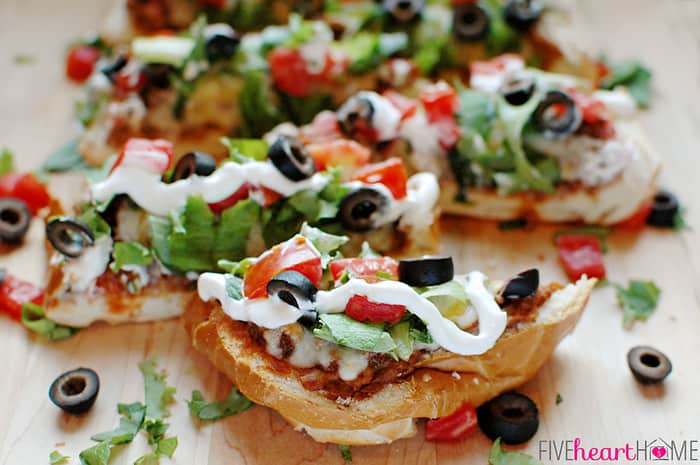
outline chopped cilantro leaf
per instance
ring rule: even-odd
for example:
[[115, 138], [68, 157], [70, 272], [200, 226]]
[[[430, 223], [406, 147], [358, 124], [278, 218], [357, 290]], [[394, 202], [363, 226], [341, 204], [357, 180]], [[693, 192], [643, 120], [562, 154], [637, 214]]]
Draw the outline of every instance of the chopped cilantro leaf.
[[623, 309], [623, 322], [626, 327], [630, 326], [635, 320], [645, 321], [649, 317], [656, 307], [660, 293], [660, 289], [651, 281], [631, 280], [627, 289], [619, 285], [615, 285], [617, 289], [617, 298], [619, 306]]
[[562, 403], [563, 402], [563, 398], [560, 393], [557, 393], [555, 401], [555, 404], [558, 405]]
[[494, 443], [488, 458], [488, 463], [491, 465], [543, 465], [538, 460], [526, 454], [517, 452], [511, 452], [503, 450], [500, 445], [502, 439], [498, 438]]
[[14, 159], [12, 151], [4, 147], [0, 153], [0, 175], [4, 175], [10, 173], [14, 171]]
[[253, 403], [239, 392], [234, 386], [227, 397], [222, 400], [209, 403], [205, 401], [204, 397], [200, 391], [196, 390], [192, 392], [192, 399], [187, 402], [190, 412], [200, 420], [209, 421], [213, 421], [242, 412], [252, 407]]
[[339, 450], [343, 459], [347, 462], [352, 462], [353, 459], [352, 454], [350, 447], [351, 446], [345, 445], [338, 445]]
[[67, 463], [70, 457], [62, 455], [59, 451], [55, 450], [50, 453], [49, 458], [49, 464], [52, 465], [59, 465]]

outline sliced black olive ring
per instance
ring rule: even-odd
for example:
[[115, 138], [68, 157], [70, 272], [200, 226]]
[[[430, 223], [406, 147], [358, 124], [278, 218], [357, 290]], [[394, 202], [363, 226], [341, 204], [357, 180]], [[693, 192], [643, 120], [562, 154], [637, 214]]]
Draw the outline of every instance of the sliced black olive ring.
[[233, 57], [237, 49], [241, 39], [239, 34], [229, 25], [224, 23], [218, 23], [207, 26], [204, 31], [205, 43], [205, 50], [208, 60], [212, 62], [219, 60], [226, 60]]
[[316, 171], [316, 167], [313, 159], [305, 146], [296, 138], [286, 135], [280, 135], [269, 148], [268, 153], [268, 157], [275, 166], [284, 176], [293, 181], [300, 181], [311, 177]]
[[628, 366], [637, 381], [641, 384], [647, 385], [656, 384], [661, 382], [672, 372], [672, 365], [670, 360], [665, 354], [654, 348], [647, 346], [636, 346], [631, 349], [627, 355]]
[[354, 96], [347, 100], [336, 112], [338, 123], [342, 131], [347, 135], [352, 135], [356, 133], [359, 128], [363, 126], [368, 127], [372, 127], [372, 123], [375, 110], [374, 106], [370, 100], [363, 96]]
[[99, 70], [101, 73], [108, 78], [110, 82], [115, 83], [115, 75], [127, 65], [128, 61], [127, 57], [124, 55], [120, 55], [110, 63]]
[[524, 443], [536, 434], [539, 424], [539, 418], [537, 406], [531, 399], [518, 393], [513, 392], [503, 394], [477, 408], [478, 421], [480, 428], [485, 435], [493, 440], [500, 437], [503, 443], [512, 445]]
[[90, 227], [83, 222], [75, 218], [64, 217], [51, 220], [46, 227], [46, 237], [54, 248], [63, 255], [71, 258], [75, 258], [81, 255], [86, 248], [94, 244], [94, 235]]
[[477, 4], [471, 3], [464, 3], [454, 7], [453, 14], [453, 31], [458, 40], [469, 42], [479, 41], [487, 36], [490, 28], [490, 20], [485, 10]]
[[207, 176], [214, 172], [217, 166], [214, 158], [207, 153], [195, 151], [185, 154], [177, 163], [172, 173], [171, 181], [173, 182], [191, 177], [192, 175]]
[[655, 195], [653, 200], [652, 209], [647, 220], [648, 224], [659, 227], [675, 227], [676, 217], [680, 208], [680, 205], [678, 200], [674, 194], [665, 190], [660, 190]]
[[399, 273], [399, 280], [413, 287], [421, 287], [437, 285], [452, 280], [454, 276], [454, 266], [452, 257], [422, 257], [420, 258], [404, 259], [400, 260], [398, 269]]
[[306, 276], [299, 272], [295, 271], [284, 271], [269, 281], [266, 287], [269, 296], [275, 296], [286, 303], [297, 308], [303, 312], [299, 322], [313, 326], [317, 319], [317, 313], [313, 308], [313, 303], [318, 290], [314, 285]]
[[517, 275], [509, 281], [500, 293], [505, 303], [507, 303], [534, 295], [539, 287], [539, 273], [538, 269], [529, 269]]
[[411, 21], [419, 15], [423, 9], [424, 5], [424, 0], [382, 0], [382, 7], [385, 12], [391, 16], [391, 18], [399, 22], [407, 23]]
[[25, 202], [19, 199], [13, 198], [2, 198], [0, 201], [0, 240], [10, 242], [18, 242], [22, 240], [26, 234], [29, 228], [31, 220], [31, 213]]
[[361, 232], [370, 230], [375, 228], [378, 224], [377, 220], [385, 214], [389, 204], [388, 198], [380, 190], [367, 186], [352, 191], [345, 196], [340, 202], [338, 214], [338, 218], [344, 228], [350, 231]]
[[555, 138], [560, 137], [574, 133], [580, 126], [582, 119], [581, 111], [570, 96], [561, 91], [554, 90], [548, 92], [536, 108], [532, 116], [534, 125], [547, 136]]
[[531, 75], [524, 73], [516, 73], [515, 75], [509, 76], [500, 88], [500, 93], [509, 104], [516, 106], [525, 104], [532, 96], [535, 90], [535, 81]]
[[512, 28], [523, 31], [530, 29], [543, 13], [544, 5], [541, 0], [508, 0], [503, 11], [503, 16], [505, 20]]
[[82, 367], [63, 373], [54, 380], [49, 389], [49, 397], [52, 402], [67, 413], [76, 414], [84, 413], [92, 407], [98, 395], [100, 384], [98, 375], [94, 370]]

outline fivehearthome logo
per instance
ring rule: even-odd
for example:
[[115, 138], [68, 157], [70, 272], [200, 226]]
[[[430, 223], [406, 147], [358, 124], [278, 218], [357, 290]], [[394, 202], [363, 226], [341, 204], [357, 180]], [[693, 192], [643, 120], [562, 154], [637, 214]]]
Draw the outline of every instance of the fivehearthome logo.
[[700, 443], [699, 439], [670, 440], [659, 437], [652, 440], [638, 440], [627, 442], [620, 446], [610, 447], [595, 447], [586, 443], [579, 437], [571, 439], [563, 440], [539, 440], [539, 461], [553, 463], [562, 462], [573, 462], [577, 463], [594, 462], [617, 462], [621, 463], [630, 462], [668, 461], [673, 463], [694, 462], [700, 462]]

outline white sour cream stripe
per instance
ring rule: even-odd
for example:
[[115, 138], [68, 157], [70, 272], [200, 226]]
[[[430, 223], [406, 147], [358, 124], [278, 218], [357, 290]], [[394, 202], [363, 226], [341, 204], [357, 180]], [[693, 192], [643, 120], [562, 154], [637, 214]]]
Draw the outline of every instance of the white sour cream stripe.
[[[363, 295], [375, 302], [405, 306], [410, 313], [414, 314], [423, 320], [434, 341], [448, 351], [462, 355], [475, 355], [484, 353], [492, 347], [505, 329], [508, 317], [500, 308], [485, 286], [486, 277], [481, 273], [475, 271], [459, 279], [465, 286], [465, 291], [478, 316], [479, 326], [478, 334], [472, 334], [462, 330], [453, 322], [445, 318], [434, 304], [421, 296], [413, 289], [404, 283], [393, 281], [383, 281], [376, 283], [369, 283], [360, 279], [352, 279], [342, 286], [326, 291], [319, 291], [316, 297], [316, 309], [321, 313], [339, 313], [343, 311], [348, 301], [355, 295]], [[273, 329], [295, 322], [300, 315], [300, 311], [277, 298], [233, 300], [226, 295], [224, 274], [203, 273], [198, 280], [198, 290], [200, 298], [205, 301], [216, 299], [221, 302], [224, 312], [233, 319], [241, 321], [249, 321], [266, 328]]]

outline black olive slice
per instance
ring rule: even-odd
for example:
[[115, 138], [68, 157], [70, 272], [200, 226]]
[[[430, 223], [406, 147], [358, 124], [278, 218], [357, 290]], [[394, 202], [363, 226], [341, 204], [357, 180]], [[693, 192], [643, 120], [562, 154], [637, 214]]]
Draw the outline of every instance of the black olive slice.
[[344, 103], [336, 112], [338, 123], [342, 131], [347, 135], [352, 135], [362, 128], [371, 128], [375, 109], [370, 99], [364, 96], [353, 96]]
[[297, 321], [301, 325], [309, 329], [313, 329], [318, 324], [319, 315], [317, 311], [312, 309], [304, 310], [302, 314]]
[[170, 77], [171, 73], [174, 73], [175, 69], [172, 65], [161, 63], [149, 63], [143, 66], [143, 72], [147, 79], [148, 85], [161, 89], [168, 89], [171, 85], [171, 81]]
[[18, 242], [22, 240], [26, 234], [30, 225], [31, 219], [31, 213], [25, 202], [19, 199], [10, 197], [0, 199], [0, 240], [10, 242]]
[[547, 136], [553, 138], [562, 137], [574, 133], [580, 126], [582, 119], [581, 111], [570, 96], [561, 91], [554, 90], [548, 92], [536, 108], [532, 116], [534, 125]]
[[286, 135], [279, 135], [268, 150], [268, 157], [275, 166], [284, 176], [293, 181], [300, 181], [311, 177], [316, 171], [316, 167], [313, 159], [304, 145], [296, 138]]
[[508, 0], [503, 11], [503, 16], [506, 22], [513, 28], [522, 31], [530, 29], [543, 13], [544, 5], [541, 0]]
[[344, 228], [350, 231], [361, 232], [370, 230], [376, 227], [379, 219], [385, 214], [389, 203], [387, 198], [380, 190], [367, 186], [352, 191], [343, 198], [340, 203], [338, 213], [338, 218]]
[[100, 384], [98, 375], [94, 370], [82, 367], [63, 373], [54, 380], [49, 389], [49, 396], [51, 401], [57, 406], [66, 412], [72, 414], [80, 414], [85, 412], [91, 408], [97, 397], [99, 390]]
[[535, 82], [532, 76], [525, 73], [516, 73], [506, 79], [500, 89], [500, 93], [509, 104], [516, 106], [525, 104], [532, 96], [535, 90]]
[[171, 181], [174, 182], [182, 179], [186, 179], [194, 175], [203, 176], [207, 176], [214, 172], [217, 166], [214, 158], [207, 153], [195, 151], [185, 154], [177, 163], [172, 173]]
[[425, 1], [423, 0], [382, 0], [382, 9], [393, 19], [398, 22], [405, 23], [409, 22], [416, 18], [420, 14], [423, 9]]
[[205, 50], [208, 60], [212, 62], [220, 60], [226, 60], [233, 57], [241, 40], [240, 36], [230, 25], [223, 23], [218, 23], [207, 26], [204, 31], [205, 43]]
[[536, 293], [539, 286], [539, 273], [538, 269], [529, 269], [517, 275], [508, 282], [501, 292], [504, 303], [508, 303], [514, 301], [534, 295]]
[[490, 20], [485, 10], [475, 3], [466, 3], [454, 6], [453, 15], [453, 31], [458, 40], [466, 42], [471, 42], [478, 41], [486, 37], [490, 28]]
[[[306, 276], [299, 272], [295, 271], [283, 271], [269, 281], [266, 287], [269, 296], [275, 296], [286, 303], [299, 309], [305, 312], [313, 310], [313, 303], [318, 290], [314, 285]], [[306, 317], [303, 314], [301, 318]]]
[[47, 238], [53, 247], [59, 252], [65, 256], [72, 258], [76, 258], [82, 254], [84, 249], [94, 244], [94, 235], [90, 227], [80, 220], [73, 218], [65, 217], [52, 220], [46, 225], [46, 234]]
[[647, 223], [654, 226], [671, 228], [675, 226], [676, 217], [680, 208], [679, 201], [673, 193], [665, 190], [660, 190], [655, 195], [653, 200], [652, 209], [647, 219]]
[[531, 399], [518, 393], [513, 392], [503, 394], [484, 404], [476, 410], [480, 428], [485, 435], [493, 440], [500, 437], [503, 443], [512, 445], [524, 443], [534, 436], [538, 429], [539, 419], [537, 406]]
[[100, 69], [100, 72], [109, 79], [110, 82], [115, 83], [115, 78], [116, 74], [120, 71], [127, 65], [128, 61], [127, 57], [124, 55], [120, 55], [110, 63]]
[[420, 258], [404, 259], [400, 260], [398, 269], [399, 273], [399, 280], [413, 287], [421, 287], [437, 285], [452, 280], [454, 276], [454, 267], [452, 257], [422, 257]]
[[654, 348], [647, 346], [635, 346], [627, 353], [627, 360], [629, 368], [637, 381], [642, 384], [647, 385], [656, 384], [661, 382], [672, 372], [672, 365], [670, 360], [665, 354]]

